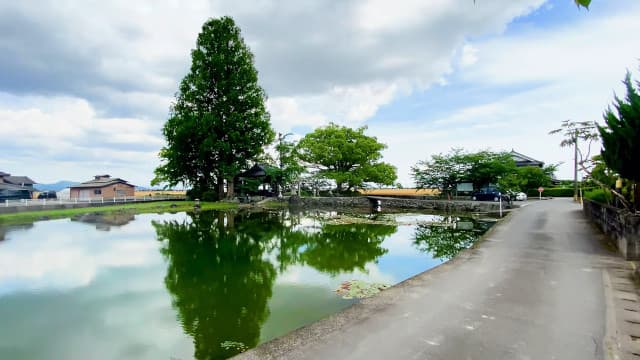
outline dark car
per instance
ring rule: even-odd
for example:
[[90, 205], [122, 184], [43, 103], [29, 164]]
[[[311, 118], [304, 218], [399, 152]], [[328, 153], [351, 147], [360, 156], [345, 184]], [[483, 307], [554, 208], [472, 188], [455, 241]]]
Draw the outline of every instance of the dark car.
[[37, 198], [40, 199], [57, 199], [57, 195], [55, 191], [45, 191], [40, 193], [39, 193]]
[[506, 194], [502, 194], [498, 189], [494, 188], [481, 188], [481, 189], [472, 193], [471, 198], [472, 200], [485, 201], [499, 201], [501, 197], [503, 201], [510, 202], [510, 197]]

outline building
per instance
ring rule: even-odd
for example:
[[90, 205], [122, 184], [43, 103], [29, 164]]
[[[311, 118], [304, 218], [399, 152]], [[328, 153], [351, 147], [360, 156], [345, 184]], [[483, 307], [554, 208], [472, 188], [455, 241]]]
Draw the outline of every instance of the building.
[[34, 190], [33, 185], [36, 183], [28, 177], [24, 176], [11, 176], [11, 174], [0, 171], [0, 200], [6, 200], [29, 199], [31, 198]]
[[70, 198], [73, 199], [85, 200], [106, 198], [105, 199], [117, 197], [131, 197], [135, 195], [135, 186], [120, 178], [111, 178], [110, 175], [96, 175], [93, 180], [87, 181], [77, 185], [70, 187]]
[[523, 154], [517, 152], [512, 149], [510, 153], [515, 162], [517, 167], [524, 167], [531, 166], [540, 167], [540, 168], [544, 167], [544, 162], [534, 159]]

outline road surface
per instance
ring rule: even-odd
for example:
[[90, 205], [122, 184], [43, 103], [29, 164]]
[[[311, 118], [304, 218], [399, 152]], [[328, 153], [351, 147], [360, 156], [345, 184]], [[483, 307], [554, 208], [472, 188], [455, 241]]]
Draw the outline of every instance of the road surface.
[[580, 206], [567, 199], [530, 202], [492, 230], [478, 246], [463, 253], [450, 262], [406, 281], [329, 318], [308, 326], [240, 355], [240, 359], [470, 359], [579, 359], [636, 358], [623, 347], [635, 338], [618, 339], [626, 332], [638, 330], [640, 322], [636, 291], [629, 278], [629, 264], [606, 247], [599, 234], [583, 217]]

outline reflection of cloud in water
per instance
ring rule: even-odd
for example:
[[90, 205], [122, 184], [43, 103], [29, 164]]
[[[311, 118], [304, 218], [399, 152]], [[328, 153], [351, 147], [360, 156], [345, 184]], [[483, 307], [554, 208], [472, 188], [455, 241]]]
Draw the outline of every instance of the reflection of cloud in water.
[[18, 291], [38, 291], [50, 289], [67, 289], [89, 285], [99, 272], [110, 268], [147, 266], [163, 262], [158, 250], [159, 245], [151, 235], [153, 231], [148, 218], [182, 218], [181, 215], [148, 215], [138, 215], [139, 219], [119, 228], [115, 228], [110, 232], [97, 232], [80, 223], [63, 220], [37, 222], [30, 231], [8, 233], [7, 239], [0, 244], [0, 295]]
[[362, 280], [368, 282], [375, 282], [389, 284], [394, 284], [403, 279], [397, 279], [391, 274], [383, 273], [375, 263], [369, 263], [365, 265], [365, 271], [356, 270], [352, 272], [338, 274], [334, 277], [308, 266], [302, 266], [298, 265], [290, 266], [284, 273], [280, 274], [276, 280], [276, 284], [293, 284], [301, 286], [321, 286], [334, 291], [344, 280]]

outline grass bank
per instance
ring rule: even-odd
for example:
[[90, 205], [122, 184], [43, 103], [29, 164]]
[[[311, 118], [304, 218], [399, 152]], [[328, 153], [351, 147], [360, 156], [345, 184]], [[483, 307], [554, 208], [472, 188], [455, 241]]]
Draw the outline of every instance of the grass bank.
[[[28, 223], [40, 220], [68, 218], [79, 214], [94, 213], [112, 213], [121, 212], [142, 213], [176, 212], [193, 210], [194, 202], [190, 201], [160, 201], [158, 202], [136, 203], [104, 206], [67, 209], [41, 210], [8, 214], [0, 214], [0, 225], [11, 224], [19, 224]], [[215, 210], [234, 209], [238, 207], [237, 203], [217, 202], [201, 202], [201, 210]]]

